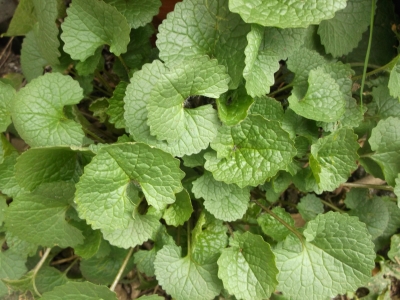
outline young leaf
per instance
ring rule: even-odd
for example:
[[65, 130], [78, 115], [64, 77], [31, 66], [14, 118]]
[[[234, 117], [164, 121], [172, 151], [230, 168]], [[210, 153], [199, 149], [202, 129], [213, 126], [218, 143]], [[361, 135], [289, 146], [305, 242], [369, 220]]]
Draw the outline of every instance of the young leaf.
[[0, 82], [0, 132], [5, 132], [7, 128], [11, 123], [11, 105], [12, 101], [16, 94], [16, 92], [14, 88], [10, 85], [2, 82]]
[[229, 91], [221, 96], [220, 98], [216, 99], [218, 110], [218, 114], [220, 119], [224, 124], [229, 126], [237, 124], [247, 117], [249, 109], [253, 103], [253, 98], [248, 95], [244, 87], [245, 86], [240, 86], [237, 90]]
[[87, 282], [73, 282], [71, 281], [66, 284], [61, 286], [55, 287], [52, 291], [44, 293], [41, 298], [43, 300], [86, 300], [91, 299], [113, 300], [117, 300], [117, 297], [115, 293], [109, 290], [109, 288], [105, 286], [101, 286]]
[[300, 202], [297, 206], [297, 208], [302, 217], [305, 221], [309, 221], [313, 219], [318, 215], [323, 213], [324, 212], [324, 208], [322, 203], [318, 197], [313, 194], [307, 194], [307, 195], [301, 198]]
[[334, 17], [328, 20], [324, 20], [319, 24], [318, 33], [321, 38], [321, 42], [324, 46], [326, 52], [331, 54], [335, 57], [339, 57], [347, 54], [355, 48], [361, 40], [363, 32], [367, 30], [370, 22], [371, 6], [371, 0], [349, 0], [346, 7], [344, 9], [337, 11]]
[[173, 226], [177, 227], [184, 224], [190, 217], [193, 211], [193, 209], [190, 197], [187, 191], [185, 189], [176, 195], [176, 201], [167, 208], [164, 212], [163, 217], [166, 223]]
[[275, 257], [268, 243], [263, 240], [261, 236], [255, 235], [246, 231], [243, 235], [235, 234], [235, 238], [231, 240], [230, 246], [232, 247], [223, 250], [218, 262], [219, 269], [218, 273], [218, 277], [222, 279], [224, 286], [230, 294], [234, 294], [237, 298], [250, 300], [257, 299], [261, 300], [268, 298], [274, 291], [278, 283], [276, 279], [278, 271], [275, 265]]
[[290, 104], [290, 108], [298, 114], [309, 119], [320, 121], [337, 121], [344, 114], [346, 102], [340, 90], [340, 86], [336, 82], [334, 78], [322, 68], [320, 67], [310, 71], [308, 81], [309, 87], [305, 96], [301, 99], [297, 96], [298, 92], [294, 91], [292, 95], [288, 99]]
[[92, 0], [74, 0], [67, 10], [67, 16], [61, 26], [63, 31], [60, 38], [65, 42], [64, 51], [71, 55], [72, 59], [84, 61], [89, 57], [93, 55], [98, 47], [106, 44], [110, 46], [110, 51], [118, 56], [122, 53], [126, 52], [129, 41], [129, 37], [130, 27], [125, 17], [114, 7], [102, 1]]
[[278, 122], [274, 121], [269, 121], [258, 115], [249, 115], [246, 119], [237, 125], [229, 127], [225, 125], [219, 129], [217, 136], [211, 144], [211, 147], [217, 151], [217, 154], [211, 153], [205, 153], [206, 161], [205, 167], [208, 171], [212, 172], [215, 179], [219, 181], [223, 181], [229, 184], [234, 183], [243, 188], [248, 185], [255, 186], [263, 183], [266, 179], [275, 175], [279, 170], [283, 169], [290, 163], [292, 158], [296, 153], [293, 142], [290, 139], [287, 132], [283, 130]]
[[72, 183], [60, 182], [55, 183], [47, 183], [43, 184], [30, 193], [24, 192], [15, 197], [8, 210], [6, 216], [6, 221], [8, 231], [22, 239], [34, 244], [46, 247], [52, 247], [57, 245], [63, 248], [68, 247], [72, 247], [83, 242], [84, 238], [80, 230], [69, 224], [65, 219], [65, 212], [70, 206], [74, 192], [74, 186]]
[[249, 25], [243, 22], [239, 16], [230, 12], [228, 8], [228, 0], [207, 1], [185, 0], [175, 6], [174, 11], [168, 15], [166, 20], [159, 27], [159, 31], [156, 44], [160, 51], [160, 59], [166, 62], [167, 66], [202, 55], [206, 55], [217, 59], [219, 64], [226, 66], [228, 73], [231, 78], [229, 85], [229, 89], [234, 89], [238, 86], [241, 79], [244, 66], [244, 49], [247, 45], [246, 36], [250, 29]]
[[279, 60], [286, 58], [304, 43], [305, 28], [284, 29], [269, 27], [266, 28], [256, 24], [251, 24], [251, 30], [247, 36], [248, 44], [245, 50], [246, 59], [245, 62], [246, 66], [243, 72], [243, 76], [246, 80], [246, 89], [249, 95], [253, 97], [257, 96], [261, 96], [269, 93], [269, 87], [273, 84], [275, 79], [273, 75], [279, 68]]
[[400, 146], [400, 119], [398, 118], [391, 117], [380, 121], [376, 127], [372, 131], [369, 141], [372, 150], [376, 152], [370, 157], [378, 163], [382, 170], [389, 185], [394, 186], [395, 184], [395, 179], [400, 172], [400, 156], [399, 152]]
[[278, 277], [279, 284], [277, 288], [287, 297], [291, 299], [323, 299], [345, 293], [350, 290], [355, 290], [360, 286], [366, 284], [371, 276], [371, 271], [374, 267], [375, 254], [372, 241], [365, 225], [356, 218], [344, 214], [329, 212], [325, 214], [321, 214], [315, 219], [307, 223], [306, 228], [303, 233], [307, 240], [300, 241], [296, 238], [290, 235], [286, 241], [278, 246], [274, 251], [279, 272]]
[[[291, 232], [282, 224], [272, 216], [269, 214], [264, 214], [257, 218], [257, 221], [261, 228], [264, 233], [272, 238], [277, 241], [283, 241]], [[286, 212], [282, 207], [276, 207], [271, 210], [288, 224], [294, 228], [294, 221], [291, 217], [289, 213]]]
[[172, 142], [179, 140], [184, 134], [185, 130], [196, 130], [192, 124], [193, 120], [197, 127], [202, 127], [217, 128], [212, 124], [205, 124], [206, 116], [213, 114], [214, 111], [211, 105], [202, 106], [198, 108], [190, 109], [185, 109], [185, 101], [191, 100], [187, 98], [196, 95], [200, 95], [208, 97], [217, 98], [228, 89], [229, 76], [227, 75], [224, 67], [218, 64], [217, 60], [210, 60], [206, 55], [190, 61], [184, 61], [181, 65], [177, 66], [171, 71], [164, 74], [157, 82], [151, 92], [147, 106], [148, 112], [148, 120], [147, 122], [150, 127], [151, 134], [156, 136], [158, 140], [165, 140]]
[[219, 294], [222, 288], [222, 284], [217, 275], [218, 271], [218, 267], [216, 261], [217, 256], [212, 260], [201, 264], [193, 260], [189, 255], [183, 258], [181, 256], [181, 247], [174, 245], [165, 245], [157, 254], [154, 264], [156, 277], [160, 285], [173, 297], [178, 300], [184, 300], [191, 299], [195, 300], [212, 299]]
[[273, 27], [289, 28], [292, 27], [306, 27], [311, 24], [319, 24], [321, 20], [330, 19], [335, 16], [335, 12], [346, 7], [346, 0], [333, 1], [325, 0], [306, 0], [301, 2], [275, 1], [271, 2], [267, 1], [250, 0], [229, 0], [229, 9], [233, 12], [240, 14], [244, 21], [248, 23], [257, 23], [264, 26]]
[[75, 173], [78, 153], [66, 147], [54, 147], [50, 148], [33, 148], [21, 154], [18, 158], [15, 167], [15, 177], [19, 185], [27, 190], [32, 190], [41, 184], [47, 182], [67, 181], [71, 179]]
[[341, 183], [346, 182], [351, 172], [357, 168], [356, 161], [358, 157], [357, 152], [359, 146], [357, 142], [357, 138], [352, 129], [346, 128], [342, 128], [321, 139], [316, 143], [311, 146], [310, 165], [319, 187], [323, 190], [327, 191], [331, 191], [338, 187]]
[[242, 218], [247, 209], [250, 196], [250, 192], [248, 186], [242, 189], [234, 184], [227, 184], [223, 182], [215, 180], [210, 172], [205, 171], [202, 177], [199, 178], [193, 182], [193, 187], [192, 191], [197, 198], [203, 198], [205, 208], [218, 219], [226, 221], [233, 221]]
[[390, 95], [391, 95], [398, 98], [399, 101], [400, 99], [400, 87], [399, 89], [400, 83], [400, 60], [398, 59], [395, 66], [392, 69], [390, 73], [390, 79], [389, 77], [388, 87], [390, 91]]
[[12, 118], [16, 129], [26, 143], [33, 147], [48, 146], [73, 145], [79, 146], [83, 144], [85, 136], [79, 124], [72, 120], [67, 119], [63, 111], [64, 106], [76, 104], [83, 98], [82, 90], [79, 86], [78, 82], [74, 81], [71, 77], [62, 75], [57, 73], [48, 73], [43, 76], [36, 79], [31, 82], [19, 91], [12, 104]]
[[184, 130], [180, 139], [172, 143], [168, 143], [165, 141], [160, 141], [150, 134], [150, 128], [147, 123], [148, 119], [148, 113], [147, 108], [150, 98], [150, 93], [158, 81], [161, 80], [163, 74], [167, 73], [167, 70], [161, 62], [157, 60], [150, 64], [144, 65], [142, 70], [135, 73], [132, 77], [131, 82], [127, 88], [124, 100], [125, 117], [127, 128], [135, 140], [141, 142], [157, 147], [176, 156], [190, 155], [199, 152], [203, 149], [206, 149], [215, 136], [220, 125], [216, 111], [209, 106], [206, 106], [195, 109], [184, 109], [184, 115], [188, 117], [186, 121], [187, 128], [183, 128]]
[[146, 0], [148, 1], [138, 0], [129, 1], [123, 0], [103, 0], [107, 3], [113, 6], [115, 6], [118, 11], [124, 15], [128, 22], [131, 28], [137, 28], [143, 26], [152, 21], [153, 16], [157, 15], [159, 11], [161, 4], [161, 0]]

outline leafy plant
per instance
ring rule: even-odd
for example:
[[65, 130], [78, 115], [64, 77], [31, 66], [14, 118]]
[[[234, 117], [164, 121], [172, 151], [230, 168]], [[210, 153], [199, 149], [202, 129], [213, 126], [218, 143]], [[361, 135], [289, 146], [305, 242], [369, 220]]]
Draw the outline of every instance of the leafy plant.
[[[162, 3], [158, 0], [73, 0], [66, 8], [64, 0], [21, 0], [5, 36], [24, 36], [21, 53], [23, 75], [9, 74], [0, 80], [0, 207], [1, 235], [4, 250], [0, 253], [0, 295], [16, 290], [40, 299], [116, 299], [115, 289], [118, 283], [139, 282], [141, 299], [161, 299], [168, 294], [175, 299], [326, 299], [340, 294], [359, 298], [364, 296], [358, 289], [365, 286], [370, 291], [365, 299], [390, 296], [392, 282], [384, 277], [398, 278], [400, 210], [396, 197], [400, 196], [400, 75], [397, 18], [390, 0], [349, 0], [260, 1], [250, 0], [182, 0], [159, 26], [154, 46], [155, 29], [151, 22]], [[375, 261], [379, 262], [378, 274], [372, 277]], [[15, 146], [22, 139], [29, 147]], [[376, 179], [368, 183], [363, 177]]]

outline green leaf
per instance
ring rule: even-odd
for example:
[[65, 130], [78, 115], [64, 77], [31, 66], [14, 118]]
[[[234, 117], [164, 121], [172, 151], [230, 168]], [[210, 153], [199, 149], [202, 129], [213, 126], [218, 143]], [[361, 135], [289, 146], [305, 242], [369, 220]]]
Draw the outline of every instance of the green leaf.
[[374, 111], [374, 116], [380, 119], [385, 119], [391, 116], [394, 117], [398, 117], [400, 114], [400, 105], [399, 100], [391, 96], [390, 97], [390, 92], [389, 88], [385, 85], [380, 85], [377, 87], [373, 88], [372, 93], [373, 98], [373, 102], [368, 105], [369, 111]]
[[176, 201], [167, 208], [164, 212], [163, 217], [167, 224], [177, 227], [184, 224], [190, 217], [193, 211], [193, 209], [190, 197], [187, 191], [185, 189], [176, 195]]
[[218, 276], [222, 279], [224, 286], [230, 294], [234, 294], [237, 298], [244, 299], [258, 299], [260, 300], [269, 298], [274, 291], [278, 283], [276, 279], [278, 271], [275, 265], [275, 257], [268, 243], [263, 240], [261, 236], [255, 235], [249, 232], [239, 235], [235, 233], [235, 237], [231, 242], [231, 247], [223, 250], [218, 262], [219, 269]]
[[14, 290], [19, 290], [23, 292], [31, 291], [32, 294], [35, 294], [35, 287], [39, 293], [42, 293], [50, 291], [57, 286], [59, 286], [67, 283], [68, 280], [65, 274], [54, 268], [47, 266], [43, 266], [35, 276], [33, 269], [20, 278], [16, 280], [4, 280], [6, 284]]
[[398, 98], [399, 101], [400, 99], [400, 60], [398, 59], [395, 66], [392, 69], [390, 73], [390, 79], [389, 77], [388, 87], [390, 91], [390, 95], [391, 95]]
[[307, 194], [307, 195], [301, 198], [300, 202], [297, 206], [297, 208], [302, 217], [305, 221], [310, 221], [316, 218], [316, 216], [323, 213], [324, 212], [324, 208], [322, 203], [318, 197], [313, 194]]
[[[269, 214], [264, 214], [257, 218], [258, 225], [259, 224], [263, 232], [277, 241], [283, 241], [291, 232], [282, 224], [279, 221]], [[294, 221], [291, 217], [289, 213], [287, 213], [284, 209], [279, 207], [272, 208], [272, 212], [276, 214], [279, 218], [283, 220], [289, 225], [293, 227], [294, 225]]]
[[336, 83], [335, 79], [321, 67], [310, 71], [308, 80], [309, 86], [307, 92], [303, 98], [298, 98], [296, 91], [288, 98], [290, 104], [290, 108], [298, 114], [309, 119], [320, 121], [337, 121], [344, 113], [346, 102], [340, 90], [340, 86]]
[[33, 148], [21, 154], [18, 158], [15, 167], [15, 176], [19, 185], [27, 190], [32, 190], [41, 184], [46, 183], [71, 180], [74, 175], [78, 156], [78, 153], [73, 151], [69, 148], [63, 147], [54, 147], [50, 148]]
[[227, 228], [221, 220], [216, 219], [205, 211], [203, 211], [198, 220], [195, 227], [192, 231], [192, 242], [190, 251], [191, 257], [194, 261], [200, 264], [205, 264], [210, 261], [215, 261], [216, 263], [216, 258], [218, 258], [222, 249], [226, 247], [228, 243], [227, 232]]
[[109, 104], [109, 106], [106, 112], [110, 117], [109, 122], [115, 124], [116, 129], [117, 128], [124, 128], [126, 127], [125, 123], [124, 114], [124, 104], [123, 100], [125, 95], [125, 91], [128, 85], [128, 83], [121, 81], [116, 87], [113, 93], [113, 96], [108, 100]]
[[[215, 136], [220, 123], [218, 119], [217, 112], [209, 105], [204, 106], [196, 109], [184, 109], [183, 114], [187, 119], [185, 118], [187, 128], [183, 127], [183, 134], [180, 139], [172, 143], [168, 143], [165, 141], [158, 141], [155, 137], [150, 134], [150, 128], [147, 124], [148, 113], [147, 106], [150, 100], [150, 93], [160, 79], [169, 80], [162, 75], [167, 74], [167, 70], [162, 63], [156, 60], [151, 64], [144, 65], [141, 71], [134, 73], [126, 91], [126, 95], [124, 99], [125, 105], [125, 117], [127, 128], [135, 140], [141, 142], [157, 147], [176, 156], [188, 155], [199, 152], [203, 149], [207, 148], [209, 144]], [[166, 103], [163, 98], [162, 103]], [[163, 118], [162, 122], [166, 121]]]
[[73, 199], [74, 187], [72, 183], [59, 182], [57, 183], [49, 183], [43, 184], [30, 193], [26, 192], [19, 194], [10, 205], [6, 215], [6, 222], [8, 231], [22, 239], [34, 244], [46, 247], [51, 247], [57, 245], [63, 248], [71, 246], [72, 247], [83, 242], [83, 236], [80, 230], [70, 225], [65, 219], [65, 213]]
[[5, 217], [5, 213], [8, 207], [7, 201], [7, 197], [0, 195], [0, 227], [4, 221]]
[[202, 151], [196, 154], [193, 154], [189, 156], [186, 155], [182, 157], [183, 162], [184, 166], [188, 167], [193, 168], [197, 166], [203, 166], [205, 162], [204, 154], [208, 151], [211, 151], [208, 149], [204, 150], [202, 150]]
[[295, 73], [295, 77], [292, 83], [297, 88], [291, 92], [296, 93], [297, 98], [303, 98], [307, 91], [309, 87], [307, 83], [310, 71], [319, 67], [321, 67], [327, 63], [324, 57], [317, 52], [306, 48], [301, 48], [288, 57], [288, 67], [291, 71]]
[[110, 291], [108, 287], [96, 285], [89, 282], [73, 282], [71, 281], [64, 285], [56, 287], [51, 291], [47, 292], [42, 295], [41, 300], [96, 300], [100, 299], [105, 300], [117, 300], [117, 296], [114, 292]]
[[359, 145], [357, 142], [357, 135], [355, 135], [352, 129], [342, 128], [321, 139], [316, 143], [311, 146], [310, 165], [319, 188], [325, 191], [331, 191], [338, 187], [342, 183], [347, 181], [352, 171], [356, 169], [357, 167], [356, 161], [358, 157], [357, 152]]
[[79, 61], [76, 65], [75, 67], [78, 72], [79, 76], [87, 76], [94, 73], [97, 67], [98, 67], [101, 61], [104, 65], [104, 60], [102, 56], [102, 52], [103, 48], [104, 47], [100, 46], [95, 50], [94, 54], [83, 61]]
[[250, 197], [250, 191], [248, 187], [244, 188], [243, 189], [234, 184], [227, 184], [223, 182], [215, 180], [210, 172], [205, 171], [202, 177], [199, 178], [193, 182], [193, 187], [192, 191], [197, 198], [203, 198], [205, 208], [218, 219], [226, 221], [233, 221], [242, 218], [245, 213], [246, 212]]
[[19, 91], [12, 104], [12, 118], [16, 129], [26, 143], [33, 147], [47, 146], [74, 145], [78, 146], [82, 145], [85, 136], [79, 124], [72, 120], [67, 119], [64, 114], [63, 109], [64, 105], [71, 105], [79, 103], [83, 96], [79, 84], [70, 77], [55, 73], [48, 73], [31, 82]]
[[17, 279], [21, 277], [27, 270], [26, 266], [25, 265], [26, 259], [18, 253], [15, 252], [11, 250], [6, 250], [8, 251], [4, 251], [0, 252], [0, 278], [3, 279]]
[[[166, 140], [172, 142], [181, 139], [186, 130], [196, 130], [191, 123], [195, 120], [195, 125], [206, 122], [206, 116], [214, 113], [214, 111], [211, 105], [202, 106], [194, 109], [188, 109], [185, 102], [190, 101], [190, 96], [199, 95], [216, 98], [228, 90], [229, 77], [226, 73], [224, 67], [218, 64], [217, 60], [211, 60], [205, 55], [194, 60], [182, 62], [183, 64], [175, 67], [172, 71], [165, 73], [157, 82], [151, 92], [150, 98], [147, 105], [148, 113], [148, 124], [150, 127], [151, 134], [156, 136], [158, 140]], [[203, 124], [211, 129], [217, 127], [212, 124]]]
[[229, 126], [237, 124], [247, 117], [248, 112], [254, 100], [249, 96], [248, 96], [244, 87], [240, 86], [237, 90], [229, 91], [216, 100], [217, 105], [218, 109], [218, 114], [220, 119], [224, 124]]
[[[137, 212], [138, 198], [138, 187], [143, 192], [148, 203], [159, 210], [163, 209], [166, 205], [175, 202], [175, 194], [183, 189], [180, 180], [184, 177], [183, 173], [179, 168], [179, 162], [170, 155], [158, 149], [139, 143], [126, 143], [102, 147], [90, 163], [85, 167], [85, 171], [77, 185], [75, 200], [79, 214], [95, 229], [101, 229], [105, 238], [113, 244], [124, 248], [133, 247], [144, 242], [152, 235], [152, 231], [157, 229], [159, 225], [158, 219], [150, 215], [141, 215]], [[96, 198], [96, 204], [91, 200]]]
[[38, 21], [37, 25], [33, 27], [34, 34], [37, 38], [38, 46], [41, 56], [47, 60], [49, 64], [54, 65], [58, 65], [60, 53], [58, 49], [60, 45], [58, 37], [59, 31], [56, 21], [58, 14], [58, 5], [57, 1], [37, 0], [33, 0]]
[[[395, 178], [395, 183], [396, 183], [394, 188], [394, 192], [398, 198], [399, 200], [400, 198], [400, 173], [396, 179]], [[400, 202], [398, 199], [398, 203], [400, 209]]]
[[303, 233], [306, 239], [300, 243], [298, 239], [290, 235], [286, 241], [282, 243], [274, 250], [277, 266], [280, 271], [278, 275], [279, 284], [277, 288], [287, 297], [291, 299], [324, 299], [330, 297], [334, 297], [338, 294], [344, 294], [366, 284], [371, 276], [371, 271], [374, 267], [375, 254], [372, 241], [365, 225], [356, 218], [344, 214], [329, 212], [325, 214], [321, 214], [315, 219], [307, 223], [306, 228]]
[[163, 246], [168, 245], [176, 245], [173, 239], [167, 232], [165, 226], [160, 226], [156, 233], [154, 233], [152, 238], [151, 238], [154, 242], [153, 248], [150, 250], [140, 250], [134, 253], [134, 261], [139, 271], [146, 274], [147, 276], [151, 277], [155, 276], [154, 262], [157, 253]]
[[6, 232], [6, 237], [7, 245], [9, 249], [16, 253], [19, 253], [20, 255], [25, 257], [30, 256], [34, 256], [36, 253], [38, 248], [37, 244], [30, 243], [26, 241], [21, 239], [18, 237], [14, 235], [9, 231]]
[[244, 50], [247, 44], [246, 36], [250, 29], [250, 26], [242, 21], [238, 15], [230, 12], [228, 8], [228, 0], [221, 0], [209, 2], [193, 0], [187, 0], [175, 5], [174, 11], [168, 14], [167, 18], [159, 27], [159, 33], [157, 36], [157, 46], [160, 51], [160, 59], [166, 62], [167, 66], [201, 55], [206, 55], [217, 59], [219, 64], [225, 65], [231, 78], [229, 85], [229, 89], [235, 89], [239, 85], [244, 67]]
[[154, 264], [156, 277], [159, 283], [165, 291], [177, 300], [184, 300], [191, 299], [195, 300], [212, 299], [219, 294], [222, 288], [222, 284], [217, 275], [218, 271], [218, 267], [215, 259], [202, 264], [192, 260], [190, 256], [181, 257], [181, 248], [174, 245], [165, 245], [157, 254]]
[[266, 179], [275, 175], [279, 170], [284, 169], [290, 163], [292, 158], [296, 153], [293, 142], [291, 141], [287, 132], [283, 130], [278, 122], [274, 121], [269, 121], [258, 115], [249, 115], [246, 119], [237, 125], [229, 127], [225, 125], [218, 130], [218, 134], [210, 146], [217, 151], [217, 156], [213, 153], [206, 153], [205, 157], [207, 161], [205, 167], [208, 171], [212, 172], [215, 179], [219, 181], [223, 181], [229, 184], [234, 183], [242, 188], [248, 185], [255, 186], [263, 183]]
[[161, 4], [161, 0], [146, 0], [148, 1], [140, 0], [127, 1], [125, 0], [105, 0], [103, 1], [115, 7], [118, 11], [124, 15], [128, 22], [131, 28], [137, 28], [143, 26], [152, 21], [153, 16], [157, 15], [159, 11]]
[[246, 0], [229, 0], [229, 9], [233, 12], [240, 14], [244, 21], [248, 23], [257, 23], [264, 26], [273, 27], [289, 28], [292, 27], [306, 27], [311, 24], [319, 24], [322, 20], [334, 18], [335, 12], [346, 7], [346, 0], [333, 1], [323, 0], [307, 0], [299, 2], [278, 1], [268, 2], [270, 1]]
[[367, 30], [370, 23], [371, 7], [371, 1], [367, 0], [349, 0], [345, 8], [336, 12], [335, 16], [331, 19], [322, 21], [319, 25], [318, 32], [321, 38], [321, 42], [325, 47], [325, 51], [333, 55], [333, 57], [339, 57], [352, 51], [358, 44], [361, 41], [363, 32]]
[[106, 44], [110, 46], [110, 51], [117, 56], [127, 51], [127, 46], [129, 42], [129, 37], [130, 27], [125, 17], [114, 7], [102, 1], [92, 0], [74, 0], [67, 10], [67, 16], [61, 26], [63, 31], [60, 38], [65, 42], [64, 51], [71, 55], [72, 59], [84, 61], [89, 57], [93, 55], [98, 47]]
[[42, 56], [39, 49], [39, 43], [38, 39], [33, 31], [28, 32], [22, 43], [21, 55], [20, 60], [21, 58], [21, 67], [24, 75], [27, 81], [29, 82], [43, 74], [43, 68], [48, 65], [48, 61], [44, 58]]
[[104, 242], [101, 232], [98, 230], [94, 230], [88, 225], [83, 221], [78, 223], [79, 224], [78, 228], [82, 230], [82, 233], [84, 237], [84, 243], [76, 246], [74, 248], [74, 253], [84, 259], [88, 259], [94, 256], [99, 250], [101, 246], [101, 243]]
[[274, 74], [279, 68], [279, 60], [285, 59], [296, 50], [304, 43], [305, 29], [297, 28], [282, 29], [271, 27], [266, 28], [256, 24], [251, 24], [251, 30], [247, 36], [248, 44], [245, 50], [246, 57], [245, 62], [246, 66], [243, 72], [243, 76], [246, 80], [246, 90], [251, 97], [266, 95], [270, 90], [270, 86], [274, 84], [275, 79]]
[[394, 186], [395, 184], [395, 179], [400, 172], [400, 151], [399, 153], [400, 145], [400, 118], [389, 117], [389, 118], [379, 121], [378, 125], [373, 129], [369, 141], [371, 148], [375, 153], [370, 157], [379, 164], [384, 174], [386, 180], [389, 185]]
[[[112, 247], [110, 252], [107, 256], [101, 257], [97, 257], [95, 256], [88, 259], [82, 259], [80, 263], [80, 269], [85, 279], [97, 284], [108, 285], [112, 283], [116, 276], [123, 263], [126, 256], [129, 250]], [[133, 258], [131, 257], [122, 275], [123, 278], [133, 268], [134, 264]]]
[[282, 122], [282, 128], [289, 133], [290, 137], [294, 140], [296, 136], [301, 136], [305, 137], [314, 142], [317, 141], [319, 135], [317, 126], [315, 121], [307, 119], [297, 114], [289, 108], [285, 111]]
[[270, 120], [281, 122], [283, 121], [284, 113], [283, 107], [282, 107], [281, 103], [274, 99], [266, 96], [261, 96], [263, 97], [257, 97], [254, 102], [250, 109], [249, 114], [254, 114], [252, 115], [258, 114], [265, 118], [265, 119]]
[[10, 85], [2, 82], [0, 82], [0, 132], [4, 132], [11, 123], [11, 105], [12, 101], [16, 94], [16, 92], [14, 88]]
[[15, 168], [16, 160], [18, 156], [18, 153], [14, 151], [5, 157], [3, 162], [0, 166], [0, 188], [2, 193], [7, 195], [11, 197], [15, 197], [22, 189], [17, 182], [15, 176]]
[[369, 191], [358, 189], [353, 189], [346, 194], [346, 198], [345, 203], [347, 207], [351, 209], [348, 213], [353, 216], [357, 216], [359, 220], [367, 225], [367, 228], [373, 239], [375, 239], [383, 234], [389, 223], [390, 215], [387, 207], [384, 202], [381, 198], [376, 196], [371, 199], [367, 196]]
[[30, 31], [31, 31], [34, 25], [37, 21], [37, 17], [35, 13], [35, 8], [33, 0], [21, 0], [18, 5], [15, 11], [12, 19], [10, 23], [7, 32], [3, 35], [8, 36], [19, 36], [26, 35]]
[[391, 236], [391, 244], [390, 249], [388, 252], [388, 257], [394, 262], [398, 262], [400, 259], [400, 235], [398, 234]]

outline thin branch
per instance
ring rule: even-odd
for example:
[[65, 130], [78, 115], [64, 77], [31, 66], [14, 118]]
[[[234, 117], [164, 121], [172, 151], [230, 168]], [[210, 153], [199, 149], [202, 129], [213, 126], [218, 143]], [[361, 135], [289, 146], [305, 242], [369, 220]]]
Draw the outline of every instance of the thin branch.
[[63, 272], [65, 276], [67, 275], [70, 270], [80, 259], [80, 258], [78, 255], [73, 262], [72, 260], [72, 263], [66, 268], [64, 272]]
[[370, 53], [372, 42], [373, 31], [375, 10], [376, 0], [372, 0], [372, 7], [370, 21], [370, 27], [369, 38], [366, 56], [365, 57], [363, 72], [362, 77], [360, 92], [360, 110], [362, 116], [363, 114], [363, 94], [366, 76]]
[[228, 222], [225, 223], [225, 224], [228, 229], [230, 235], [234, 238], [234, 233], [232, 229], [232, 228]]
[[130, 258], [131, 257], [134, 250], [133, 246], [129, 251], [124, 260], [123, 263], [120, 268], [117, 275], [116, 276], [110, 288], [111, 291], [114, 291], [126, 267]]
[[272, 96], [277, 94], [283, 91], [293, 87], [293, 84], [287, 84], [289, 85], [284, 86], [281, 88], [267, 95], [267, 96], [272, 97]]
[[44, 253], [40, 260], [37, 264], [33, 270], [32, 281], [33, 287], [36, 294], [40, 297], [41, 297], [41, 295], [38, 290], [35, 282], [36, 276], [40, 269], [43, 265], [50, 253], [51, 249], [52, 248], [47, 248]]
[[394, 191], [393, 187], [385, 185], [364, 184], [360, 183], [343, 183], [342, 186], [354, 188], [369, 188], [373, 189], [384, 190], [393, 192]]
[[336, 211], [342, 213], [346, 213], [332, 204], [322, 199], [319, 199], [323, 204], [331, 208]]
[[129, 69], [126, 64], [121, 55], [119, 56], [118, 57], [118, 58], [123, 66], [128, 76], [129, 79]]
[[15, 37], [11, 37], [7, 43], [5, 47], [1, 53], [0, 56], [0, 60], [1, 60], [4, 54], [7, 50], [11, 44], [14, 38]]
[[302, 243], [304, 242], [304, 238], [300, 232], [299, 232], [294, 228], [288, 224], [282, 219], [277, 215], [266, 207], [256, 200], [252, 200], [252, 202], [256, 203], [259, 206], [266, 212], [269, 214], [284, 226], [290, 231], [298, 237], [298, 238]]
[[62, 259], [52, 262], [51, 265], [57, 265], [61, 264], [74, 260], [79, 257], [78, 255], [75, 255]]

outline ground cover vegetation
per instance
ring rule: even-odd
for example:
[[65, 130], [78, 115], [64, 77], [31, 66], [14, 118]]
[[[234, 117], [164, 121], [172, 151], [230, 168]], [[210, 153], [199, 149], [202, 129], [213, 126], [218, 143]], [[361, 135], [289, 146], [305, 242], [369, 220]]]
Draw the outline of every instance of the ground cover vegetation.
[[161, 0], [75, 0], [69, 1], [21, 0], [4, 37], [24, 36], [20, 60], [23, 74], [10, 73], [0, 78], [0, 217], [2, 250], [0, 254], [0, 294], [6, 298], [15, 295], [29, 299], [175, 299], [179, 300], [236, 299], [390, 299], [399, 294], [400, 258], [400, 211], [397, 198], [400, 194], [400, 97], [399, 22], [391, 0], [349, 0], [260, 1], [256, 0], [182, 0], [157, 29], [152, 22], [161, 5]]

